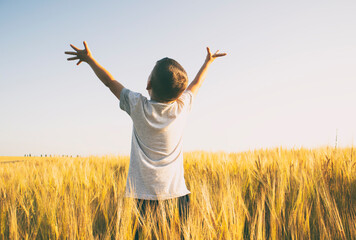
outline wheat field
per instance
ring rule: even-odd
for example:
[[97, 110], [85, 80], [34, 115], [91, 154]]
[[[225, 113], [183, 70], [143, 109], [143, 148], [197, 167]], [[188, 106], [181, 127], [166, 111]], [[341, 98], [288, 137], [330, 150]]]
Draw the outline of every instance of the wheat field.
[[185, 223], [181, 223], [176, 209], [171, 207], [154, 212], [149, 211], [147, 216], [140, 216], [133, 199], [123, 197], [130, 158], [123, 156], [81, 157], [0, 157], [0, 239], [133, 239], [137, 227], [142, 226], [139, 239], [179, 239], [182, 234], [185, 239], [356, 239], [356, 150], [352, 148], [339, 148], [326, 147], [315, 149], [291, 149], [275, 148], [235, 153], [185, 152], [184, 161], [185, 177], [188, 188], [191, 192], [189, 217]]

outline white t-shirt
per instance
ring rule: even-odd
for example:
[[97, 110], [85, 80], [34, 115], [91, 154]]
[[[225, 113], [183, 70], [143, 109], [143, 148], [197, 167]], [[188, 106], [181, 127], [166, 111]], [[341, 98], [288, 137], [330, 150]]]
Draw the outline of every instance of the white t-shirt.
[[192, 106], [193, 96], [192, 91], [186, 91], [175, 101], [171, 103], [162, 103], [150, 100], [140, 94], [125, 88], [121, 91], [120, 100], [120, 108], [129, 114], [133, 122], [133, 127], [129, 170], [127, 178], [126, 189], [126, 197], [131, 197], [140, 199], [161, 200], [183, 196], [190, 193], [185, 184], [183, 162], [182, 137], [187, 118]]

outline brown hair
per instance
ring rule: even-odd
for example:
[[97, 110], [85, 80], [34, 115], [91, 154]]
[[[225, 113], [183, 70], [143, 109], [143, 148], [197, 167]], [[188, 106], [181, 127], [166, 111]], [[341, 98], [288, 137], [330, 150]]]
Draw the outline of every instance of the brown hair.
[[151, 84], [152, 92], [156, 100], [162, 102], [168, 102], [176, 100], [184, 91], [186, 89], [188, 82], [188, 78], [186, 73], [183, 67], [176, 61], [172, 59], [166, 57], [158, 61], [152, 71], [151, 76]]

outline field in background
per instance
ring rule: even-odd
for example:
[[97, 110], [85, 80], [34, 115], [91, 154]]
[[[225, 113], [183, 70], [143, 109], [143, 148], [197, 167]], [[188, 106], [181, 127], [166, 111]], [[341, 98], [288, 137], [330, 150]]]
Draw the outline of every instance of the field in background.
[[[332, 148], [284, 150], [279, 148], [268, 150], [258, 150], [233, 154], [201, 152], [185, 153], [185, 176], [188, 188], [191, 192], [190, 213], [186, 225], [179, 224], [177, 211], [160, 211], [144, 221], [142, 238], [177, 239], [181, 233], [188, 239], [356, 239], [356, 149], [350, 148], [337, 149]], [[129, 163], [129, 157], [107, 156], [103, 157], [76, 158], [36, 157], [0, 158], [0, 239], [132, 239], [137, 222], [137, 210], [133, 200], [124, 198], [124, 192]], [[166, 221], [170, 219], [171, 225]]]

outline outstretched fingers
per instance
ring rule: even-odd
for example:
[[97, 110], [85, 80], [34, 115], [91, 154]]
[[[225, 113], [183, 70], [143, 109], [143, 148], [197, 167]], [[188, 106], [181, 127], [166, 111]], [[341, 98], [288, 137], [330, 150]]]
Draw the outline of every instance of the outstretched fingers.
[[209, 47], [205, 48], [207, 49], [207, 52], [210, 57], [211, 55], [210, 48]]
[[65, 51], [65, 54], [71, 55], [75, 55], [68, 58], [67, 59], [68, 61], [77, 60], [79, 61], [75, 64], [77, 65], [81, 64], [83, 61], [86, 62], [88, 57], [92, 56], [91, 55], [87, 44], [86, 41], [83, 41], [83, 44], [85, 48], [86, 49], [82, 50], [78, 48], [72, 44], [69, 45], [76, 51]]
[[212, 56], [215, 57], [221, 57], [227, 55], [227, 53], [220, 53], [218, 54], [216, 53]]
[[69, 61], [74, 60], [80, 59], [79, 58], [79, 57], [71, 57], [66, 59]]
[[213, 54], [212, 55], [209, 47], [207, 47], [208, 56], [212, 57], [210, 58], [214, 58], [221, 57], [227, 55], [226, 53], [219, 53], [219, 50], [218, 50]]
[[77, 52], [74, 52], [66, 51], [65, 54], [72, 55], [77, 55]]
[[81, 49], [79, 49], [73, 45], [71, 43], [70, 45], [75, 51], [79, 51]]
[[88, 49], [88, 47], [86, 41], [83, 41], [84, 46], [87, 51]]

